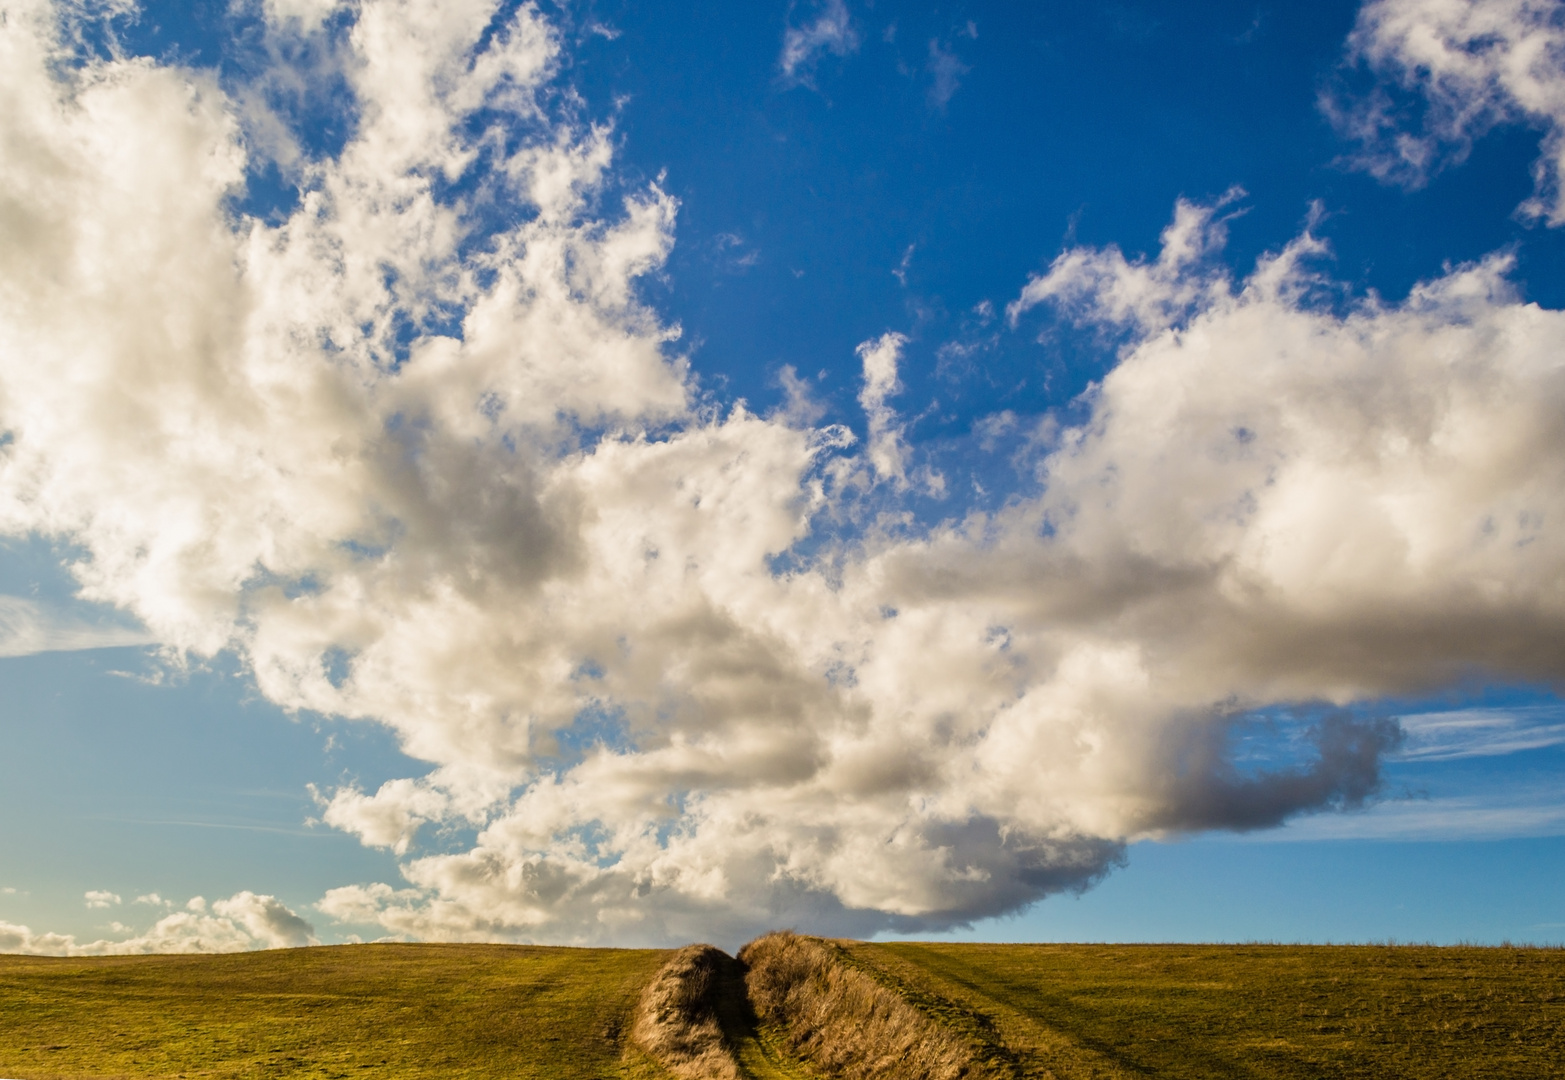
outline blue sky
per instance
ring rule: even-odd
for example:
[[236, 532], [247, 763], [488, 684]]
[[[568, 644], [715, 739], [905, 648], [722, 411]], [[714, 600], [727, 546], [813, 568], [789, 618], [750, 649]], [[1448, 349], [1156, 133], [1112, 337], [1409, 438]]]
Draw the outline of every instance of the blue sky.
[[1499, 3], [989, 5], [334, 3], [329, 0], [64, 6], [26, 0], [8, 21], [0, 227], [16, 256], [0, 265], [0, 948], [39, 952], [230, 948], [392, 936], [637, 944], [719, 935], [727, 946], [774, 924], [824, 932], [1033, 940], [1565, 940], [1561, 562], [1565, 234], [1556, 160], [1565, 131], [1564, 7]]

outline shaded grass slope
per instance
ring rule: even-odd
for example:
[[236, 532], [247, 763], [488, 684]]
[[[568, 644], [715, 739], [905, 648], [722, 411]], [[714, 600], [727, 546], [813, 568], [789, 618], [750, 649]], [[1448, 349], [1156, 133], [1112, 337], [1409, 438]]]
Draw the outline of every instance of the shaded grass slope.
[[[360, 945], [210, 956], [160, 956], [72, 959], [0, 956], [0, 1076], [37, 1080], [110, 1077], [311, 1078], [344, 1077], [539, 1080], [607, 1080], [621, 1076], [626, 1027], [639, 992], [669, 955], [662, 951], [552, 948], [490, 945]], [[638, 1069], [646, 1078], [664, 1075], [660, 1069]]]
[[1282, 1080], [1457, 1080], [1541, 1080], [1565, 1076], [1565, 951], [1554, 949], [1343, 946], [1114, 946], [887, 943], [848, 945], [849, 956], [905, 988], [907, 998], [948, 1028], [986, 1046], [995, 1065], [1018, 1077], [1107, 1080], [1130, 1078]]

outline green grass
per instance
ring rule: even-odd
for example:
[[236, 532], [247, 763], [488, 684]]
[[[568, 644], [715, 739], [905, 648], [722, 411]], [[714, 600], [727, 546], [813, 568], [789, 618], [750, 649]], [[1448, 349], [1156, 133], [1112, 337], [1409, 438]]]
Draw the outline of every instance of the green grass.
[[[1539, 1080], [1565, 1076], [1565, 950], [1395, 947], [951, 945], [850, 944], [845, 956], [971, 1040], [999, 1076], [1064, 1080], [1157, 1077], [1172, 1080], [1381, 1080]], [[670, 954], [651, 950], [589, 950], [480, 945], [372, 945], [198, 957], [165, 956], [63, 960], [0, 955], [0, 1076], [26, 1080], [195, 1077], [274, 1078], [669, 1080], [663, 1068], [626, 1045], [631, 1013], [641, 989]], [[737, 997], [723, 1019], [753, 1080], [798, 1080], [812, 1075], [784, 1052], [776, 1034], [758, 1030]]]
[[198, 957], [173, 956], [67, 959], [0, 956], [0, 1076], [33, 1080], [112, 1077], [309, 1078], [342, 1077], [539, 1080], [666, 1076], [655, 1064], [624, 1053], [625, 1031], [637, 994], [668, 954], [650, 950], [599, 950], [480, 945], [365, 945]]
[[967, 1034], [1003, 1072], [1023, 1077], [1090, 1078], [1158, 1077], [1173, 1080], [1333, 1080], [1337, 1078], [1417, 1080], [1537, 1080], [1565, 1076], [1565, 951], [1546, 949], [1397, 947], [964, 945], [896, 943], [851, 946], [849, 955], [904, 988], [917, 1003]]

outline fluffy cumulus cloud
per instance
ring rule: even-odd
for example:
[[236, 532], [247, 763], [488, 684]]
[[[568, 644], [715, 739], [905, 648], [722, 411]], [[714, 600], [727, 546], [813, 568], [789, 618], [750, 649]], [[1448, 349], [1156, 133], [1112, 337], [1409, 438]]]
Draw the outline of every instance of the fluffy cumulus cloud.
[[1356, 101], [1325, 100], [1327, 111], [1345, 131], [1365, 145], [1358, 163], [1384, 179], [1418, 186], [1443, 164], [1465, 157], [1474, 139], [1500, 123], [1522, 121], [1543, 129], [1542, 153], [1534, 167], [1536, 190], [1520, 211], [1556, 226], [1565, 223], [1565, 196], [1560, 183], [1565, 164], [1565, 5], [1556, 0], [1371, 0], [1362, 10], [1348, 44], [1351, 56], [1387, 78], [1389, 83], [1422, 98], [1421, 117], [1415, 117], [1383, 89]]
[[[201, 897], [192, 898], [184, 908], [163, 916], [144, 934], [79, 943], [74, 936], [48, 932], [36, 933], [27, 927], [0, 921], [0, 952], [56, 956], [96, 956], [159, 953], [204, 953], [235, 952], [263, 948], [286, 948], [319, 944], [312, 926], [274, 897], [245, 891], [209, 904]], [[87, 892], [88, 907], [103, 908], [118, 904], [121, 898], [105, 891]], [[112, 928], [123, 933], [128, 928], [116, 923]]]
[[[317, 792], [324, 822], [398, 854], [405, 881], [344, 883], [317, 905], [328, 917], [408, 936], [626, 942], [732, 937], [782, 923], [840, 932], [947, 926], [1091, 883], [1116, 865], [1127, 841], [1188, 830], [1269, 827], [1301, 812], [1363, 803], [1400, 729], [1343, 707], [1472, 675], [1558, 679], [1565, 643], [1565, 549], [1549, 531], [1565, 514], [1565, 316], [1517, 300], [1502, 257], [1452, 270], [1398, 304], [1348, 303], [1310, 268], [1321, 247], [1308, 233], [1237, 281], [1221, 266], [1221, 208], [1182, 203], [1155, 259], [1090, 248], [1065, 253], [1017, 297], [1013, 322], [1044, 306], [1126, 342], [1118, 364], [1086, 397], [1079, 426], [1040, 428], [1028, 483], [1001, 509], [917, 528], [899, 506], [924, 490], [894, 404], [902, 339], [893, 332], [860, 345], [867, 442], [796, 409], [769, 417], [711, 404], [637, 285], [671, 250], [675, 204], [658, 187], [617, 188], [609, 133], [581, 120], [555, 84], [560, 39], [538, 10], [483, 1], [367, 0], [345, 14], [277, 2], [273, 34], [328, 35], [357, 119], [346, 145], [305, 155], [298, 206], [266, 221], [235, 209], [252, 162], [239, 88], [163, 62], [76, 56], [44, 0], [10, 0], [0, 43], [0, 529], [69, 541], [83, 595], [133, 614], [174, 655], [236, 651], [273, 702], [387, 725], [427, 774]], [[244, 894], [139, 940], [297, 942], [310, 931]], [[1290, 725], [1304, 751], [1260, 768], [1235, 759], [1234, 733], [1259, 708]], [[44, 948], [18, 927], [0, 946]]]

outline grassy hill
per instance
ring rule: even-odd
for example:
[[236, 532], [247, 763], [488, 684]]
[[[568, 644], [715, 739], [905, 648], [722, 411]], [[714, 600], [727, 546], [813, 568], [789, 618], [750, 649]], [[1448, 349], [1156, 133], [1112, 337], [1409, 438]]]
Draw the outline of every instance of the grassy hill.
[[482, 945], [364, 945], [207, 956], [164, 956], [69, 959], [0, 956], [0, 1076], [30, 1080], [97, 1077], [313, 1078], [571, 1080], [620, 1078], [624, 1025], [642, 987], [663, 962], [665, 953], [649, 950], [600, 950]]
[[[885, 1000], [865, 996], [871, 981], [973, 1051], [971, 1077], [1112, 1080], [1129, 1077], [1329, 1080], [1333, 1078], [1565, 1078], [1565, 950], [1236, 946], [1071, 946], [820, 943], [845, 970], [830, 975], [838, 1003], [864, 1002], [865, 1016], [886, 1015]], [[672, 952], [479, 945], [370, 945], [228, 955], [61, 959], [0, 956], [0, 1076], [21, 1080], [202, 1077], [223, 1078], [321, 1077], [666, 1080], [673, 1075], [630, 1043], [638, 1002]], [[740, 1080], [807, 1080], [843, 1057], [800, 1039], [868, 1037], [868, 1023], [817, 1024], [812, 1035], [757, 1023], [738, 976], [723, 975], [713, 1004]], [[916, 1072], [882, 1065], [874, 1075], [913, 1078]]]
[[1127, 946], [900, 944], [850, 945], [848, 954], [983, 1046], [1002, 1072], [1021, 1077], [1128, 1078], [1286, 1080], [1457, 1080], [1536, 1080], [1565, 1076], [1565, 950], [1548, 949], [1333, 946]]

